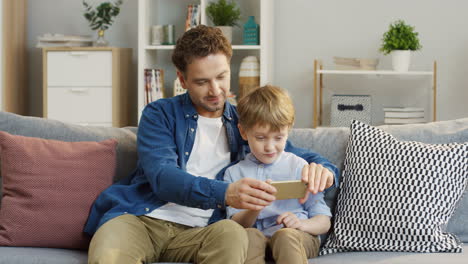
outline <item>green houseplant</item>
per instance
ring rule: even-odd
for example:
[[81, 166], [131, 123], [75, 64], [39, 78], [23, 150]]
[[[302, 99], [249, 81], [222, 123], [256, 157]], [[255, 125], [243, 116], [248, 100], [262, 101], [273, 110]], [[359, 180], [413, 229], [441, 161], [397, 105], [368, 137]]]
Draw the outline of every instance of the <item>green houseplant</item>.
[[98, 39], [96, 42], [96, 46], [107, 46], [108, 42], [104, 38], [104, 31], [108, 29], [112, 25], [114, 21], [113, 19], [120, 13], [120, 7], [124, 0], [118, 0], [114, 3], [110, 2], [104, 2], [99, 5], [95, 8], [84, 0], [82, 1], [83, 5], [85, 9], [84, 17], [88, 20], [90, 27], [94, 30], [98, 30]]
[[231, 1], [223, 0], [219, 0], [216, 2], [210, 2], [207, 7], [206, 10], [207, 15], [213, 23], [213, 24], [221, 29], [228, 40], [232, 41], [232, 26], [238, 26], [238, 22], [241, 16], [240, 10], [235, 1]]
[[410, 61], [410, 52], [413, 51], [420, 50], [422, 47], [419, 40], [418, 33], [414, 31], [414, 27], [407, 24], [402, 20], [398, 20], [390, 24], [388, 31], [383, 34], [382, 41], [382, 45], [380, 51], [386, 55], [392, 53], [392, 63], [394, 71], [407, 71], [409, 67]]

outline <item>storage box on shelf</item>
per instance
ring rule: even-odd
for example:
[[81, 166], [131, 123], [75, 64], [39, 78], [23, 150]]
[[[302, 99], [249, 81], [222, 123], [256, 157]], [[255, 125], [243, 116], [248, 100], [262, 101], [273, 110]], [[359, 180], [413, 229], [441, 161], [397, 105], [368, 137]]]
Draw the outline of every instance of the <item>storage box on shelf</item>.
[[[188, 1], [184, 0], [139, 0], [138, 13], [138, 97], [138, 120], [145, 105], [144, 70], [148, 68], [154, 68], [163, 69], [165, 73], [164, 84], [166, 96], [173, 96], [173, 85], [176, 78], [176, 70], [171, 61], [171, 56], [175, 45], [151, 45], [151, 28], [155, 25], [164, 25], [171, 24], [175, 26], [175, 37], [176, 41], [184, 32], [188, 5], [199, 4], [201, 12], [201, 24], [208, 25], [212, 25], [207, 16], [205, 11], [208, 4], [211, 0]], [[260, 41], [259, 45], [242, 45], [242, 27], [234, 28], [232, 45], [233, 51], [233, 57], [231, 60], [231, 92], [238, 93], [238, 79], [240, 63], [245, 56], [255, 56], [259, 59], [260, 67], [260, 86], [272, 81], [273, 61], [273, 41], [272, 18], [274, 13], [272, 0], [239, 0], [235, 2], [240, 6], [242, 19], [238, 24], [243, 25], [249, 16], [255, 16], [256, 21], [260, 27]]]
[[99, 48], [93, 47], [55, 48], [43, 48], [43, 117], [82, 125], [111, 126], [120, 127], [130, 125], [129, 121], [136, 111], [129, 101], [132, 96], [128, 86], [131, 61], [131, 49], [107, 47]]
[[313, 127], [315, 128], [322, 125], [323, 101], [323, 75], [354, 75], [363, 76], [367, 75], [382, 76], [427, 76], [432, 77], [432, 92], [431, 96], [432, 98], [431, 103], [432, 121], [436, 121], [437, 93], [437, 61], [433, 62], [433, 71], [418, 71], [398, 72], [390, 70], [325, 70], [321, 61], [319, 60], [314, 60], [313, 85], [313, 100], [314, 104], [313, 111]]

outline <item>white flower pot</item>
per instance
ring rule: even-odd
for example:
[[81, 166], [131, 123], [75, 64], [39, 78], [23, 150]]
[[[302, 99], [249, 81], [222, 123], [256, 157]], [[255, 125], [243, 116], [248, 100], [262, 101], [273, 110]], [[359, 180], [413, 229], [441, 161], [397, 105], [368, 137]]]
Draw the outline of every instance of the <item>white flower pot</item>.
[[391, 52], [392, 56], [392, 66], [394, 71], [401, 72], [407, 72], [409, 68], [411, 55], [411, 51], [409, 50], [395, 50]]
[[218, 28], [222, 31], [223, 34], [227, 39], [231, 44], [232, 42], [232, 33], [233, 27], [231, 26], [215, 26]]

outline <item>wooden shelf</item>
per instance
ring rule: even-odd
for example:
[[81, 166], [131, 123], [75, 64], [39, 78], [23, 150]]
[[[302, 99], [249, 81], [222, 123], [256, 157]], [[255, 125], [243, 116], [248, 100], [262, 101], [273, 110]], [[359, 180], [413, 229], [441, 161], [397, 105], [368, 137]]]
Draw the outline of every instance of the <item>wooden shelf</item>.
[[416, 71], [400, 72], [388, 70], [374, 70], [376, 71], [368, 70], [318, 70], [317, 73], [322, 74], [330, 74], [351, 75], [427, 75], [432, 76], [434, 73], [431, 71]]
[[314, 73], [313, 77], [314, 81], [313, 86], [313, 100], [314, 104], [313, 113], [313, 128], [316, 128], [322, 125], [323, 86], [323, 75], [373, 75], [380, 76], [378, 75], [395, 76], [428, 76], [432, 77], [432, 85], [433, 90], [432, 97], [432, 120], [435, 121], [436, 119], [437, 95], [437, 63], [438, 62], [434, 61], [433, 66], [433, 71], [414, 71], [400, 72], [389, 70], [324, 70], [323, 66], [319, 60], [314, 60]]

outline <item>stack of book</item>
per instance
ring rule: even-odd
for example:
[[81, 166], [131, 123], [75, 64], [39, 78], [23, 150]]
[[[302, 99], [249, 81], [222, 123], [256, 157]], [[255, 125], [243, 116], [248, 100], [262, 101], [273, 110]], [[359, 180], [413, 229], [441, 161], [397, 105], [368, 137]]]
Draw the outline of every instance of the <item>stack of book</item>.
[[425, 117], [424, 108], [414, 107], [387, 107], [383, 109], [384, 111], [384, 124], [405, 124], [418, 123], [422, 123], [426, 122]]
[[37, 37], [37, 42], [36, 47], [40, 48], [47, 47], [77, 47], [92, 46], [93, 40], [91, 36], [72, 35], [54, 34], [47, 33]]
[[196, 4], [190, 4], [192, 5], [188, 5], [187, 11], [187, 15], [185, 25], [185, 31], [187, 31], [192, 28], [197, 26], [200, 25], [201, 19], [201, 9], [200, 5]]
[[161, 69], [146, 69], [144, 70], [145, 80], [145, 105], [162, 98], [164, 98], [164, 71]]

